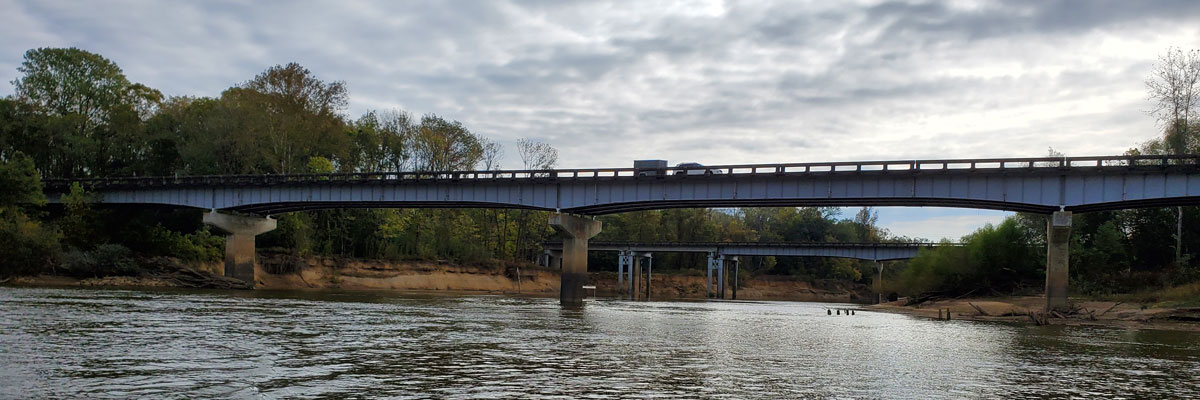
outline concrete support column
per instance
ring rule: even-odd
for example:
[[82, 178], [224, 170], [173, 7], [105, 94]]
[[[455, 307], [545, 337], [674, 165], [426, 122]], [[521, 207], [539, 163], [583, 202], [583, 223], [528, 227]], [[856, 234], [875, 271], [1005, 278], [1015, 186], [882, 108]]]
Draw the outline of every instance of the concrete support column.
[[705, 283], [706, 295], [706, 299], [712, 298], [712, 277], [714, 266], [714, 253], [709, 253], [707, 258], [706, 277]]
[[1048, 222], [1047, 239], [1046, 286], [1046, 311], [1062, 310], [1068, 308], [1069, 263], [1069, 247], [1072, 213], [1065, 211], [1054, 212]]
[[729, 259], [733, 264], [733, 299], [736, 300], [738, 299], [738, 268], [743, 266], [738, 256], [734, 256]]
[[878, 260], [874, 260], [875, 266], [877, 270], [878, 274], [878, 278], [876, 283], [877, 297], [877, 304], [881, 304], [885, 302], [884, 297], [882, 284], [883, 276], [883, 268], [882, 263]]
[[652, 254], [646, 253], [647, 263], [647, 269], [646, 294], [646, 300], [649, 300], [651, 298], [652, 276], [652, 267], [653, 259]]
[[617, 296], [619, 299], [624, 291], [624, 280], [627, 257], [626, 255], [626, 251], [618, 251], [618, 266], [617, 281], [616, 288]]
[[254, 272], [255, 262], [255, 236], [276, 229], [277, 220], [263, 217], [241, 216], [221, 213], [214, 211], [204, 212], [202, 221], [228, 233], [226, 238], [225, 265], [224, 275], [247, 282], [252, 288], [255, 284]]
[[636, 254], [633, 258], [633, 263], [630, 297], [631, 300], [636, 300], [641, 297], [642, 279], [641, 257]]
[[586, 294], [582, 286], [586, 285], [588, 281], [587, 267], [588, 241], [601, 231], [602, 223], [593, 219], [561, 213], [554, 213], [549, 216], [549, 224], [567, 236], [563, 241], [562, 267], [560, 282], [560, 305], [567, 307], [581, 307]]
[[[708, 262], [708, 271], [706, 281], [706, 297], [711, 298], [724, 298], [724, 272], [724, 255], [716, 253], [709, 253]], [[715, 274], [716, 282], [712, 281]]]

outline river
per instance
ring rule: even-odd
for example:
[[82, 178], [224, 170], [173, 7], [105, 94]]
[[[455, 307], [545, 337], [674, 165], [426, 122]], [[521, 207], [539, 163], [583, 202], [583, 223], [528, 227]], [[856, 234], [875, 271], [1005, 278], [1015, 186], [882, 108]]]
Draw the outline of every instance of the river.
[[461, 398], [557, 397], [562, 398], [996, 398], [1056, 396], [1154, 398], [1194, 398], [1200, 391], [1200, 333], [922, 320], [903, 315], [858, 311], [852, 316], [826, 315], [828, 304], [781, 302], [652, 302], [592, 301], [582, 310], [561, 310], [556, 299], [360, 292], [312, 292], [52, 289], [0, 287], [0, 398], [310, 398], [314, 397]]

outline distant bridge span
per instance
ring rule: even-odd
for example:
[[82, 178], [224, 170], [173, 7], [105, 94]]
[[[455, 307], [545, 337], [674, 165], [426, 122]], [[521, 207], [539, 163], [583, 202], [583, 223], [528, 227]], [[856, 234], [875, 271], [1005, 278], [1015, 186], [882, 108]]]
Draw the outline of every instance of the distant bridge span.
[[[826, 257], [847, 258], [874, 261], [884, 261], [915, 258], [921, 249], [942, 246], [959, 246], [959, 244], [927, 243], [824, 243], [820, 242], [804, 243], [769, 242], [659, 242], [653, 243], [589, 241], [589, 251], [608, 251], [646, 253], [707, 253], [726, 256], [773, 256], [796, 257]], [[562, 250], [562, 241], [541, 243], [546, 252], [553, 254]], [[548, 261], [547, 265], [554, 264]]]
[[54, 204], [74, 181], [96, 192], [103, 204], [158, 205], [232, 211], [262, 215], [328, 208], [512, 208], [545, 210], [584, 215], [597, 215], [639, 210], [690, 207], [856, 206], [937, 206], [1047, 213], [1058, 211], [1095, 211], [1144, 207], [1200, 204], [1200, 155], [1176, 156], [1029, 158], [842, 162], [710, 166], [656, 170], [626, 168], [525, 171], [484, 171], [167, 177], [134, 177], [87, 179], [46, 179], [48, 200]]
[[[668, 252], [707, 253], [707, 264], [706, 297], [725, 298], [727, 273], [727, 263], [732, 262], [734, 284], [732, 293], [735, 300], [737, 291], [736, 279], [741, 256], [838, 257], [874, 261], [878, 273], [877, 284], [882, 281], [883, 267], [881, 261], [908, 259], [916, 257], [922, 249], [944, 246], [962, 246], [954, 243], [840, 243], [818, 242], [797, 243], [779, 242], [664, 242], [650, 243], [628, 242], [604, 242], [597, 241], [588, 243], [588, 251], [614, 251], [618, 253], [617, 294], [622, 297], [627, 295], [630, 299], [650, 298], [652, 282], [652, 253]], [[539, 260], [540, 264], [551, 268], [560, 266], [559, 262], [562, 258], [563, 242], [543, 242], [544, 253]], [[643, 257], [646, 261], [644, 276], [642, 265]]]

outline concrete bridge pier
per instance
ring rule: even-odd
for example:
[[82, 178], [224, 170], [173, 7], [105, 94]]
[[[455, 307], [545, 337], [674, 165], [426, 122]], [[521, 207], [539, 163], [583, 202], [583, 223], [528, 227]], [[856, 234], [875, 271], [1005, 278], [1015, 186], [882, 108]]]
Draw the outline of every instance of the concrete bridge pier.
[[1069, 247], [1072, 211], [1059, 211], [1052, 214], [1048, 221], [1047, 240], [1046, 285], [1045, 293], [1046, 297], [1046, 312], [1058, 310], [1064, 310], [1069, 307], [1068, 296], [1069, 274]]
[[651, 253], [646, 253], [645, 256], [647, 260], [646, 288], [645, 289], [645, 299], [648, 300], [651, 298], [652, 276], [652, 271], [653, 257]]
[[[725, 271], [724, 264], [725, 254], [708, 253], [708, 265], [706, 277], [706, 298], [714, 298], [723, 299], [725, 291], [724, 279]], [[716, 277], [716, 284], [713, 283], [714, 273]]]
[[876, 304], [881, 304], [885, 302], [885, 297], [883, 293], [883, 286], [882, 282], [883, 278], [883, 267], [882, 263], [878, 260], [873, 260], [878, 276], [875, 283], [877, 295], [877, 299]]
[[246, 281], [253, 288], [255, 284], [254, 270], [256, 257], [255, 236], [274, 230], [278, 224], [275, 219], [264, 217], [243, 216], [220, 213], [214, 210], [203, 213], [202, 221], [223, 231], [227, 232], [226, 240], [224, 276]]
[[728, 259], [733, 263], [733, 281], [732, 288], [731, 299], [736, 300], [737, 298], [738, 274], [740, 267], [740, 261], [738, 256], [733, 256]]
[[637, 300], [641, 298], [642, 283], [642, 264], [640, 255], [634, 255], [633, 260], [633, 267], [631, 275], [630, 296], [630, 300]]
[[592, 219], [568, 214], [554, 213], [549, 216], [549, 224], [567, 236], [563, 241], [561, 276], [560, 281], [560, 305], [567, 307], [582, 307], [586, 292], [582, 287], [588, 283], [587, 267], [588, 241], [602, 230], [602, 223]]

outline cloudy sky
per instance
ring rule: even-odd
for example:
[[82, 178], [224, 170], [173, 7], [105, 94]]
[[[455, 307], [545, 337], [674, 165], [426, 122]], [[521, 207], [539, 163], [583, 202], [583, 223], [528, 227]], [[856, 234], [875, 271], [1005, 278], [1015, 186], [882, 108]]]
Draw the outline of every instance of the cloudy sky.
[[[0, 1], [0, 81], [12, 82], [25, 49], [76, 46], [115, 60], [130, 78], [173, 95], [213, 96], [273, 65], [296, 61], [325, 80], [345, 80], [351, 92], [350, 117], [374, 109], [400, 108], [417, 114], [434, 113], [463, 122], [474, 131], [510, 145], [505, 167], [518, 167], [512, 143], [524, 136], [558, 147], [562, 167], [626, 166], [634, 159], [653, 158], [709, 164], [889, 159], [1042, 156], [1050, 147], [1070, 155], [1114, 155], [1157, 135], [1143, 83], [1157, 56], [1169, 47], [1200, 48], [1200, 1], [900, 1], [682, 1], [593, 2], [577, 1], [284, 2], [280, 1]], [[1006, 213], [970, 210], [887, 208], [880, 221], [895, 233], [933, 238], [955, 238]]]

